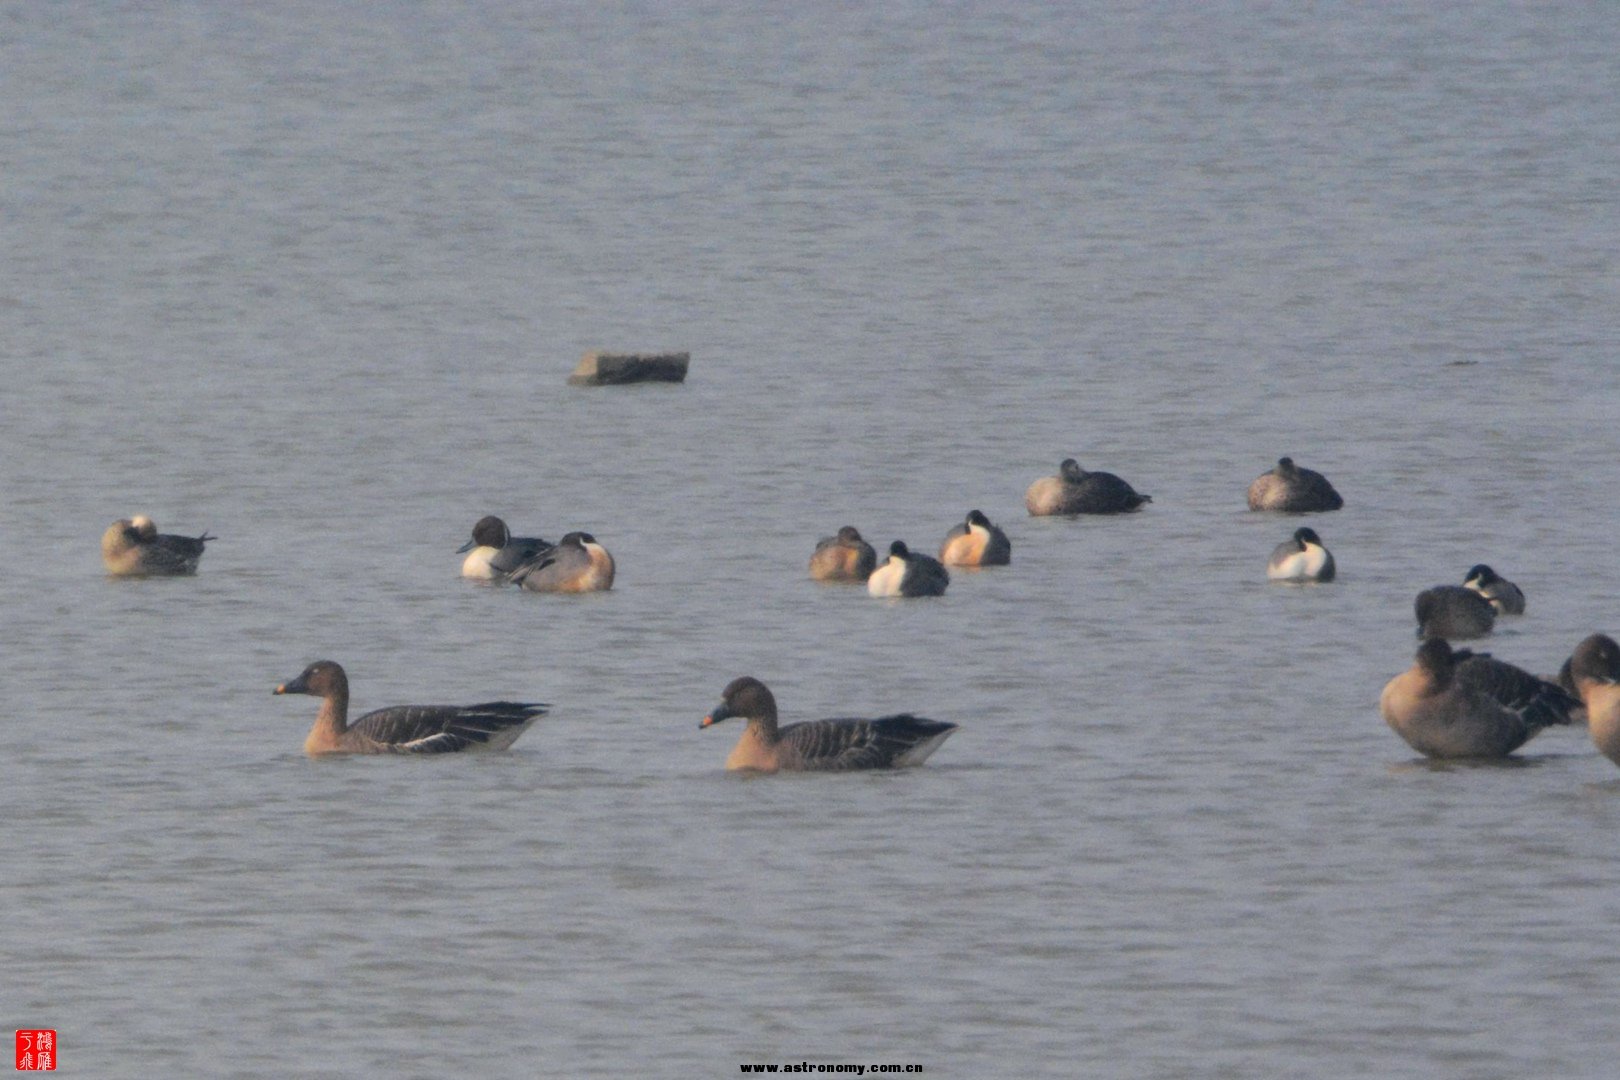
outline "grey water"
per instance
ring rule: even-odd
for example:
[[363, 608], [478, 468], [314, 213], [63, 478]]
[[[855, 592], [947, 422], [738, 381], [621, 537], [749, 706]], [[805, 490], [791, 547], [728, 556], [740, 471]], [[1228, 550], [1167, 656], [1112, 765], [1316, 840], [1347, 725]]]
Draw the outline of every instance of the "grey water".
[[[1425, 765], [1379, 719], [1379, 690], [1412, 660], [1414, 594], [1487, 561], [1530, 598], [1485, 644], [1499, 658], [1550, 673], [1587, 632], [1617, 630], [1620, 18], [1604, 3], [1395, 4], [318, 4], [14, 4], [0, 13], [0, 682], [7, 702], [0, 770], [0, 1025], [57, 1028], [62, 1076], [723, 1076], [751, 1063], [916, 1064], [935, 1077], [1603, 1076], [1614, 1067], [1620, 982], [1620, 774], [1577, 729], [1547, 731], [1504, 765]], [[697, 724], [739, 674], [766, 680], [788, 719], [911, 711], [962, 725], [925, 767], [893, 774], [735, 777], [722, 769], [737, 726]], [[348, 667], [357, 711], [404, 702], [549, 701], [552, 712], [504, 755], [310, 761], [300, 750], [316, 704], [269, 691], [322, 656]], [[813, 543], [845, 524], [928, 551], [973, 507], [1010, 532], [1011, 567], [957, 575], [941, 600], [884, 601], [806, 578]], [[589, 529], [619, 561], [611, 593], [544, 597], [463, 582], [455, 550], [488, 512], [528, 535]], [[1338, 559], [1340, 581], [1303, 589], [1266, 583], [1265, 557], [1302, 519], [1245, 512], [1245, 486], [1284, 453], [1332, 478], [1347, 507], [1308, 519]], [[143, 512], [165, 531], [217, 533], [195, 579], [108, 580], [96, 545], [109, 521]], [[1154, 496], [1144, 512], [1113, 520], [1029, 519], [1021, 492], [1071, 455]], [[686, 385], [588, 390], [563, 384], [584, 349], [690, 349]]]

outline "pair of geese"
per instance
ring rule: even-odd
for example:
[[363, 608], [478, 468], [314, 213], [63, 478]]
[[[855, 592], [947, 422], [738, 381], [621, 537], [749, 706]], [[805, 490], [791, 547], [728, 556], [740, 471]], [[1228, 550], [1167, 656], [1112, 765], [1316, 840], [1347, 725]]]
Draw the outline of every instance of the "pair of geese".
[[[779, 725], [774, 694], [756, 678], [742, 677], [726, 685], [720, 703], [699, 723], [702, 729], [732, 718], [746, 719], [746, 725], [726, 764], [728, 769], [763, 771], [840, 771], [891, 768], [922, 764], [959, 726], [906, 714], [875, 718], [834, 718]], [[549, 708], [541, 703], [498, 701], [465, 706], [395, 706], [366, 713], [351, 724], [347, 720], [349, 689], [345, 670], [335, 661], [321, 660], [274, 690], [274, 694], [308, 694], [323, 700], [303, 748], [309, 755], [402, 753], [417, 754], [506, 749]]]

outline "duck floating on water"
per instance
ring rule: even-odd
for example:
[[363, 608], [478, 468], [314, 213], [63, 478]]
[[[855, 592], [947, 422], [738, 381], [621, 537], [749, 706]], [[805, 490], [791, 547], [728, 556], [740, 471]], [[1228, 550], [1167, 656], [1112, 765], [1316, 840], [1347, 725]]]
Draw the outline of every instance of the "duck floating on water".
[[158, 533], [154, 521], [144, 514], [116, 521], [104, 533], [101, 543], [102, 556], [109, 574], [116, 576], [167, 576], [190, 575], [195, 573], [207, 542], [217, 538], [206, 533], [193, 537]]
[[952, 528], [947, 534], [941, 547], [939, 558], [942, 563], [952, 566], [975, 567], [1010, 564], [1010, 542], [1005, 533], [991, 522], [981, 511], [975, 509], [969, 512], [964, 522]]
[[521, 566], [510, 575], [510, 580], [528, 591], [555, 593], [578, 593], [611, 590], [617, 567], [612, 556], [590, 533], [575, 531], [565, 535], [555, 547]]
[[943, 595], [950, 582], [949, 573], [939, 561], [929, 556], [911, 552], [903, 541], [896, 540], [891, 544], [886, 562], [874, 570], [867, 580], [869, 594], [878, 597], [919, 597]]
[[523, 564], [538, 557], [554, 546], [547, 541], [537, 537], [513, 537], [503, 519], [490, 515], [480, 519], [473, 528], [470, 540], [459, 549], [457, 553], [468, 553], [463, 562], [461, 572], [464, 577], [481, 580], [504, 580]]
[[1324, 475], [1311, 469], [1298, 467], [1290, 457], [1281, 457], [1274, 469], [1262, 474], [1251, 483], [1246, 497], [1250, 511], [1274, 511], [1298, 513], [1335, 511], [1342, 508], [1344, 501]]
[[823, 538], [818, 542], [809, 562], [809, 573], [814, 580], [865, 583], [876, 564], [876, 552], [854, 526], [843, 526], [835, 536]]
[[1274, 549], [1268, 561], [1267, 573], [1269, 580], [1291, 582], [1331, 582], [1336, 577], [1336, 565], [1333, 557], [1313, 529], [1300, 527], [1293, 534], [1291, 539], [1280, 544]]
[[1131, 485], [1116, 475], [1106, 472], [1089, 472], [1082, 469], [1074, 458], [1061, 461], [1059, 475], [1039, 478], [1026, 491], [1025, 500], [1027, 512], [1033, 516], [1092, 514], [1110, 514], [1134, 512], [1153, 500], [1150, 496], [1136, 492]]

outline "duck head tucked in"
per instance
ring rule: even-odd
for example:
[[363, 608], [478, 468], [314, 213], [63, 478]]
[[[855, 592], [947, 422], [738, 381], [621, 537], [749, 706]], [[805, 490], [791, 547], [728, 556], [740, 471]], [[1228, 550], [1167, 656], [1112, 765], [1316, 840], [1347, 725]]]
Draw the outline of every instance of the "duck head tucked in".
[[1086, 471], [1072, 458], [1066, 458], [1060, 463], [1058, 475], [1039, 478], [1030, 485], [1025, 494], [1026, 510], [1034, 516], [1129, 513], [1152, 501], [1152, 497], [1137, 492], [1126, 481], [1112, 473]]
[[193, 537], [158, 533], [155, 522], [147, 515], [136, 515], [131, 518], [122, 518], [112, 523], [102, 536], [101, 547], [104, 563], [109, 573], [115, 576], [186, 575], [195, 574], [206, 543], [217, 538], [206, 533]]
[[846, 525], [840, 528], [835, 536], [825, 538], [818, 542], [809, 562], [809, 570], [811, 578], [822, 581], [863, 582], [868, 578], [876, 563], [876, 553], [855, 527]]
[[1005, 533], [992, 523], [982, 511], [975, 509], [969, 512], [964, 522], [954, 527], [949, 531], [940, 548], [939, 558], [942, 563], [952, 566], [975, 567], [1009, 564], [1010, 560], [1010, 542]]
[[942, 562], [929, 556], [911, 552], [903, 541], [897, 540], [890, 544], [888, 559], [874, 570], [867, 580], [868, 594], [879, 597], [918, 597], [943, 595], [949, 583], [949, 575]]
[[1525, 612], [1525, 598], [1521, 588], [1497, 574], [1488, 564], [1477, 564], [1470, 569], [1465, 577], [1464, 586], [1486, 598], [1498, 614], [1519, 615]]
[[1268, 562], [1268, 576], [1271, 580], [1287, 582], [1332, 581], [1336, 573], [1335, 561], [1313, 529], [1303, 527], [1295, 530], [1290, 540], [1282, 542], [1274, 550]]
[[1326, 477], [1316, 471], [1299, 467], [1292, 458], [1284, 456], [1278, 459], [1276, 466], [1254, 480], [1248, 488], [1247, 501], [1250, 510], [1293, 512], [1317, 512], [1342, 509], [1343, 501]]
[[564, 535], [556, 546], [513, 572], [509, 579], [528, 591], [573, 593], [610, 590], [613, 584], [617, 567], [610, 553], [589, 532], [575, 531]]

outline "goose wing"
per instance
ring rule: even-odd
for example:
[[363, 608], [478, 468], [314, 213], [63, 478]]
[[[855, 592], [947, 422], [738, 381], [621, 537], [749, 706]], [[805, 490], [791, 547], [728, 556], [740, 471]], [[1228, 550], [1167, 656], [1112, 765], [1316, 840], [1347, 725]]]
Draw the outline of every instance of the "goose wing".
[[1485, 696], [1505, 709], [1518, 715], [1530, 729], [1535, 730], [1551, 725], [1571, 724], [1573, 710], [1579, 709], [1579, 702], [1559, 686], [1541, 679], [1515, 666], [1482, 654], [1469, 654], [1456, 668], [1456, 680], [1466, 689]]
[[544, 704], [499, 701], [466, 706], [398, 706], [377, 710], [360, 717], [349, 729], [365, 738], [389, 746], [399, 753], [435, 753], [457, 751], [488, 742], [500, 732], [526, 725], [546, 711]]
[[908, 713], [875, 719], [853, 718], [832, 718], [791, 724], [781, 729], [778, 741], [807, 769], [835, 771], [892, 767], [925, 742], [938, 739], [955, 729], [956, 725], [917, 717]]
[[1299, 471], [1300, 479], [1300, 490], [1312, 500], [1330, 509], [1342, 508], [1343, 500], [1331, 483], [1322, 473], [1302, 467]]
[[204, 551], [205, 542], [216, 538], [205, 533], [195, 538], [162, 533], [146, 545], [143, 559], [149, 568], [163, 572], [185, 573], [194, 570]]
[[1152, 501], [1150, 496], [1139, 493], [1126, 481], [1114, 474], [1105, 472], [1092, 472], [1087, 474], [1081, 485], [1084, 500], [1100, 508], [1113, 509], [1132, 509], [1144, 503]]
[[542, 559], [554, 550], [554, 545], [541, 538], [513, 538], [509, 543], [490, 558], [489, 563], [492, 570], [503, 575], [513, 575], [528, 563]]

